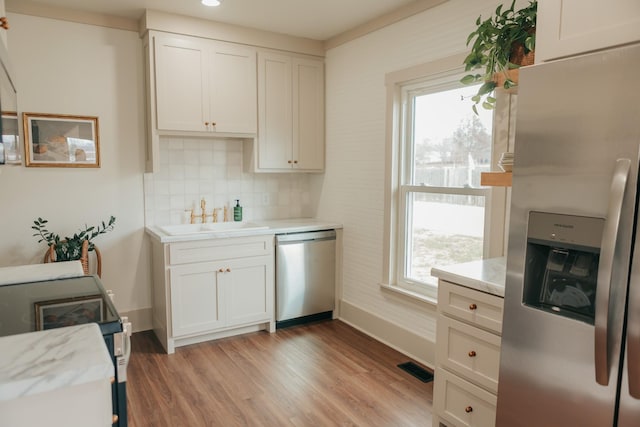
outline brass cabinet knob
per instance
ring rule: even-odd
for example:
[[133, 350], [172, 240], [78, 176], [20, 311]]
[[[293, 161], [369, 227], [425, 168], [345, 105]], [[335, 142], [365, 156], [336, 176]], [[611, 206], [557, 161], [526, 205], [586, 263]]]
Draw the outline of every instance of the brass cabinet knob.
[[231, 272], [231, 270], [232, 269], [228, 268], [227, 267], [226, 272]]
[[470, 357], [474, 357], [476, 356], [476, 352], [472, 350], [470, 352], [469, 350], [468, 356]]
[[209, 124], [209, 122], [204, 122], [205, 126], [208, 126]]
[[471, 413], [473, 410], [474, 409], [470, 406], [468, 406], [465, 408], [465, 412], [467, 413]]
[[223, 273], [224, 271], [225, 270], [221, 268], [217, 271], [220, 273]]
[[296, 160], [294, 160], [293, 163], [296, 164], [299, 162]]
[[116, 380], [115, 377], [111, 376], [113, 377], [110, 377], [110, 384], [114, 384]]
[[6, 30], [7, 30], [10, 28], [8, 24], [8, 21], [6, 17], [0, 17], [0, 27]]
[[473, 310], [472, 311], [477, 309], [477, 305], [474, 303], [473, 303], [469, 305], [469, 310]]
[[117, 414], [113, 414], [112, 417], [112, 424], [114, 424], [118, 422], [119, 418]]
[[292, 160], [288, 160], [288, 164], [291, 164], [292, 162]]
[[216, 122], [211, 122], [211, 126], [214, 127], [216, 126]]

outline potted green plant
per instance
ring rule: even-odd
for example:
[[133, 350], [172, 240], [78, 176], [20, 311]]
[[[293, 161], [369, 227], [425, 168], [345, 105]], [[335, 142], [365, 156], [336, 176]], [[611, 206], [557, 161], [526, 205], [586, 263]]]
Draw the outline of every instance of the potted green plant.
[[79, 260], [82, 256], [82, 248], [85, 241], [87, 241], [87, 251], [92, 251], [97, 250], [92, 240], [102, 234], [106, 233], [114, 229], [116, 218], [111, 215], [107, 224], [103, 220], [100, 225], [88, 227], [85, 223], [85, 227], [71, 237], [67, 236], [63, 237], [48, 230], [47, 225], [48, 221], [39, 217], [31, 228], [37, 232], [32, 235], [39, 238], [38, 243], [45, 241], [56, 257], [50, 257], [49, 261], [62, 261]]
[[[473, 111], [478, 114], [477, 105], [481, 104], [484, 109], [494, 109], [496, 100], [493, 95], [494, 91], [499, 85], [507, 89], [514, 87], [516, 83], [509, 74], [509, 70], [515, 69], [525, 64], [533, 63], [533, 53], [535, 46], [535, 34], [537, 10], [537, 0], [530, 1], [529, 5], [519, 10], [515, 10], [515, 0], [506, 11], [501, 4], [496, 8], [494, 16], [483, 21], [480, 15], [476, 21], [477, 28], [467, 37], [467, 47], [473, 41], [471, 51], [465, 59], [464, 63], [466, 72], [480, 70], [475, 74], [467, 74], [460, 80], [464, 84], [474, 84], [482, 82], [476, 95], [471, 98], [474, 103], [472, 107]], [[502, 74], [503, 78], [498, 82], [497, 74]]]

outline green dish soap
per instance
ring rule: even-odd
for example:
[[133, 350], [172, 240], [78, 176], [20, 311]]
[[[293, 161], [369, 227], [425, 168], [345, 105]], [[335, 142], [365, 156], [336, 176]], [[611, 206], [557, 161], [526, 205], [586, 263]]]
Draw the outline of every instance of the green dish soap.
[[239, 203], [239, 201], [240, 200], [236, 199], [236, 204], [233, 209], [234, 213], [234, 221], [236, 221], [237, 222], [242, 221], [242, 208]]

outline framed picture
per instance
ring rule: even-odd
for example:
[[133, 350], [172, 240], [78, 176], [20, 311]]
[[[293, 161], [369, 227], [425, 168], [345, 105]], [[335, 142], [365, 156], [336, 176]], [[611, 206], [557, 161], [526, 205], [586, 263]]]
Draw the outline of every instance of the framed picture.
[[0, 129], [2, 130], [0, 145], [1, 146], [0, 150], [4, 152], [4, 156], [0, 155], [0, 163], [13, 164], [21, 164], [21, 153], [18, 128], [18, 118], [16, 112], [5, 112], [3, 111], [1, 115]]
[[100, 295], [93, 295], [82, 297], [61, 299], [37, 302], [35, 304], [35, 310], [36, 330], [43, 330], [102, 321], [105, 316], [105, 308], [103, 300]]
[[96, 168], [100, 167], [99, 137], [98, 118], [91, 116], [83, 116], [61, 115], [34, 113], [23, 113], [23, 123], [25, 146], [25, 164], [29, 167], [73, 167]]

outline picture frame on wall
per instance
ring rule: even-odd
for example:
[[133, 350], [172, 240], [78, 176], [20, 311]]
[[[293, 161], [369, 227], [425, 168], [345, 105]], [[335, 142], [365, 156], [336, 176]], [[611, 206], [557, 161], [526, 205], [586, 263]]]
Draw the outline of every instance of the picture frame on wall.
[[66, 326], [70, 326], [103, 321], [105, 317], [105, 307], [103, 299], [100, 295], [90, 295], [85, 297], [67, 298], [36, 302], [34, 303], [35, 309], [35, 316], [36, 330], [47, 330]]
[[3, 162], [7, 164], [21, 164], [22, 160], [19, 136], [19, 132], [18, 117], [16, 112], [7, 112], [3, 111], [0, 120], [1, 120], [0, 127], [2, 132], [0, 144], [4, 152]]
[[25, 146], [25, 166], [30, 167], [61, 167], [94, 168], [100, 167], [99, 133], [98, 117], [92, 116], [63, 115], [39, 113], [25, 113], [23, 115], [23, 126]]

